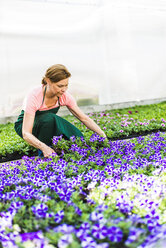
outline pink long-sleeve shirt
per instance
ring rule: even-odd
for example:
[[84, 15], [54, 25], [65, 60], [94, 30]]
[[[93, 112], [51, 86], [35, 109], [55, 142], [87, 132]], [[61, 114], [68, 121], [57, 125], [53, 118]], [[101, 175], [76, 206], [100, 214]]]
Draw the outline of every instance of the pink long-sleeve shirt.
[[[43, 101], [43, 105], [42, 103], [43, 99], [43, 85], [36, 87], [28, 94], [24, 100], [22, 109], [27, 113], [28, 113], [34, 116], [37, 110], [42, 111], [52, 109], [59, 106], [58, 100], [55, 105], [49, 108], [48, 108]], [[72, 95], [68, 92], [67, 91], [59, 98], [60, 106], [66, 106], [70, 108], [71, 108], [74, 106], [76, 106], [76, 102]]]

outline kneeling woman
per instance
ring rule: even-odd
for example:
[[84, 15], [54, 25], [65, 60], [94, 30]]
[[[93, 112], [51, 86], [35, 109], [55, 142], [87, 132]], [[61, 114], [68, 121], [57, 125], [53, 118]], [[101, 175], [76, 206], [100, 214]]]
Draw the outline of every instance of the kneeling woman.
[[76, 117], [91, 130], [104, 137], [106, 137], [105, 133], [103, 132], [97, 124], [80, 110], [71, 94], [67, 90], [69, 81], [70, 73], [64, 65], [57, 64], [50, 67], [46, 72], [45, 76], [42, 81], [42, 85], [35, 88], [29, 94], [24, 101], [23, 108], [20, 115], [15, 123], [15, 130], [20, 137], [21, 137], [31, 145], [39, 149], [39, 155], [43, 153], [44, 157], [50, 156], [55, 151], [51, 148], [53, 136], [63, 135], [64, 138], [68, 139], [72, 136], [81, 137], [84, 135], [77, 128], [67, 121], [56, 114], [61, 106], [66, 106], [72, 114]]

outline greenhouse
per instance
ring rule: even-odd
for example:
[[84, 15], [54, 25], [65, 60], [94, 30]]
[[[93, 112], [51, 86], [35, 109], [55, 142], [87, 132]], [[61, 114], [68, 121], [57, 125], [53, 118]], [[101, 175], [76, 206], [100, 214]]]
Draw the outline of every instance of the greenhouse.
[[143, 248], [166, 248], [166, 243], [166, 79], [166, 2], [162, 0], [23, 0], [0, 0], [0, 57], [1, 71], [0, 124], [0, 248]]

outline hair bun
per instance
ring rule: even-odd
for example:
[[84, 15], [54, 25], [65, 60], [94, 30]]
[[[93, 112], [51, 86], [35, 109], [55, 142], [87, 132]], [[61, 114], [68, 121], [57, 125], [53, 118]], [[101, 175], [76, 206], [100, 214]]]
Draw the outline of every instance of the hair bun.
[[43, 77], [42, 82], [43, 85], [47, 85], [47, 82], [45, 81], [45, 77]]

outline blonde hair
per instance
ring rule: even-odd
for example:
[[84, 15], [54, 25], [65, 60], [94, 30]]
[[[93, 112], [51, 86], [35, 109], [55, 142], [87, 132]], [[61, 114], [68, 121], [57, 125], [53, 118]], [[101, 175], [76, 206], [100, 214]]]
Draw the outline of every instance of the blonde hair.
[[56, 64], [48, 68], [45, 74], [45, 75], [42, 80], [42, 84], [45, 85], [47, 84], [45, 80], [45, 78], [51, 79], [50, 80], [52, 83], [56, 83], [64, 79], [71, 77], [71, 74], [64, 65], [60, 64]]

